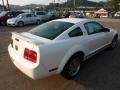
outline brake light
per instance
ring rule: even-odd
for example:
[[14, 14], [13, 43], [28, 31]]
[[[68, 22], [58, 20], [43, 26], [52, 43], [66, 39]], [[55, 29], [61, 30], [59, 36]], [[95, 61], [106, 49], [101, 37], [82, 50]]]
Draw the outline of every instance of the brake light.
[[30, 50], [27, 48], [25, 48], [24, 53], [24, 58], [32, 62], [36, 63], [37, 59], [37, 53], [35, 51], [31, 50]]

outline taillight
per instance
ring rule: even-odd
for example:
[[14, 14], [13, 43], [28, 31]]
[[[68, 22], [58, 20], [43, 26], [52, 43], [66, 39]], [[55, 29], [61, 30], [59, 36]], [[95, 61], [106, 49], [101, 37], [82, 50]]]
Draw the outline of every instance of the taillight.
[[32, 62], [36, 63], [37, 59], [37, 53], [35, 51], [31, 50], [30, 50], [27, 48], [25, 48], [24, 53], [24, 58]]

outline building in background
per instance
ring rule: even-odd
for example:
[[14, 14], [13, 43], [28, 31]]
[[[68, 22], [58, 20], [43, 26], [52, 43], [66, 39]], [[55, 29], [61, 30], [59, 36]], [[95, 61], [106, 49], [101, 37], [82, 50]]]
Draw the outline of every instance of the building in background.
[[103, 18], [106, 17], [104, 18], [108, 17], [108, 11], [103, 8], [99, 9], [97, 12], [96, 10], [96, 15], [97, 15], [102, 18], [103, 16]]

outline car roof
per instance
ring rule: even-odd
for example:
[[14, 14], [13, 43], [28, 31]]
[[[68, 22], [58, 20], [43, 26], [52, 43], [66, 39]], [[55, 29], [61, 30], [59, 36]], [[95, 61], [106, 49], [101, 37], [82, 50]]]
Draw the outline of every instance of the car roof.
[[19, 14], [22, 15], [33, 14], [35, 13], [21, 13], [23, 14]]
[[83, 19], [79, 18], [65, 18], [61, 19], [53, 20], [54, 21], [59, 21], [72, 23], [76, 24], [77, 23], [90, 21], [95, 21], [97, 20], [85, 19], [81, 18]]
[[47, 12], [45, 11], [32, 11], [35, 12]]

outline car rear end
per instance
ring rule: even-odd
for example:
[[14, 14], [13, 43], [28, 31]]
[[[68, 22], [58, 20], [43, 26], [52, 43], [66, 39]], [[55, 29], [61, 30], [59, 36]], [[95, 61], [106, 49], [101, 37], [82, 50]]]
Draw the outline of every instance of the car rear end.
[[8, 47], [9, 54], [12, 61], [16, 67], [28, 76], [33, 79], [38, 79], [46, 76], [47, 72], [47, 70], [45, 69], [43, 64], [41, 63], [40, 62], [40, 53], [39, 46], [35, 40], [33, 40], [30, 38], [21, 34], [17, 33], [13, 32], [15, 33], [12, 33], [11, 42], [9, 46]]

